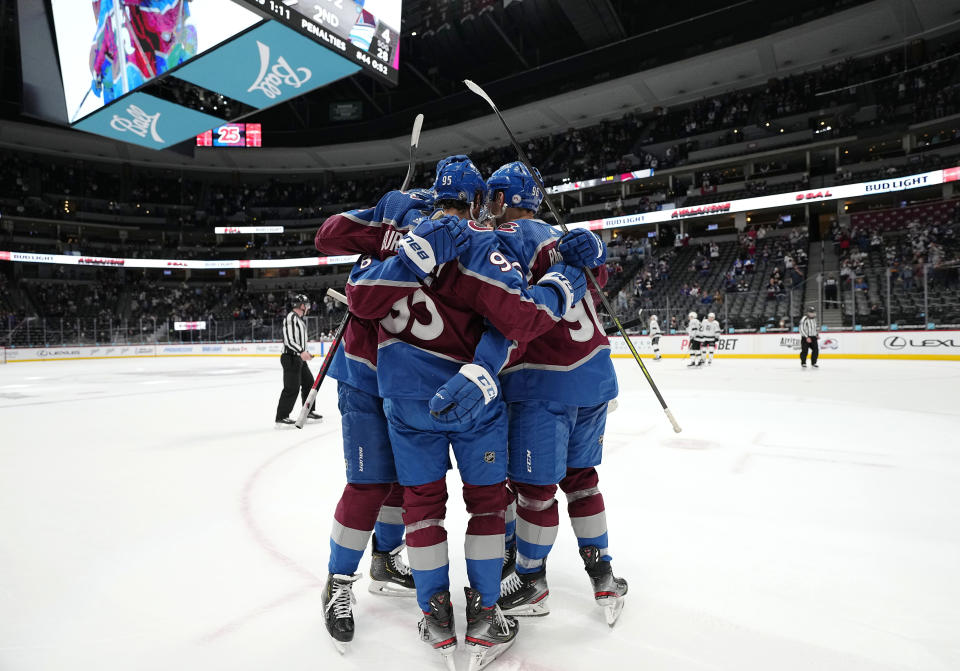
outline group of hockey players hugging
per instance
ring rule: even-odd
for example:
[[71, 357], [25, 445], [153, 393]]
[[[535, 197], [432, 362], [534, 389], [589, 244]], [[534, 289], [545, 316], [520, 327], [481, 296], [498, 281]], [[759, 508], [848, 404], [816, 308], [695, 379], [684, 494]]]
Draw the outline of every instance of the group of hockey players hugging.
[[[418, 625], [420, 639], [437, 651], [451, 670], [458, 641], [451, 598], [445, 517], [451, 446], [460, 473], [468, 518], [464, 544], [467, 574], [465, 643], [472, 671], [485, 667], [515, 641], [519, 629], [516, 617], [548, 615], [546, 561], [559, 529], [557, 487], [565, 493], [568, 512], [593, 594], [611, 627], [621, 611], [628, 583], [612, 574], [604, 504], [595, 467], [600, 464], [607, 408], [619, 391], [608, 342], [587, 287], [584, 268], [593, 268], [601, 287], [606, 281], [606, 245], [588, 229], [578, 229], [564, 235], [536, 217], [543, 195], [530, 171], [519, 161], [500, 167], [486, 181], [466, 155], [441, 159], [432, 188], [389, 192], [374, 206], [328, 217], [316, 235], [316, 248], [323, 254], [359, 254], [346, 288], [351, 317], [328, 374], [337, 380], [347, 483], [335, 510], [330, 543], [329, 576], [322, 596], [327, 630], [341, 654], [354, 636], [354, 585], [365, 546], [371, 544], [370, 592], [386, 595], [415, 596], [422, 615]], [[409, 566], [399, 557], [405, 545]]]

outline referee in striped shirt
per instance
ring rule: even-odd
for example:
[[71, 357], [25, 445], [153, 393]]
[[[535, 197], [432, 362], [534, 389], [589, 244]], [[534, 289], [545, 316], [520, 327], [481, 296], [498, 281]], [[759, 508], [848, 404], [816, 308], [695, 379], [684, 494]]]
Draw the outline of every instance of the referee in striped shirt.
[[817, 364], [819, 353], [818, 337], [819, 333], [816, 317], [816, 309], [812, 306], [807, 309], [806, 317], [805, 315], [800, 322], [799, 331], [801, 342], [800, 358], [802, 367], [806, 369], [806, 361], [809, 348], [811, 355], [811, 364], [813, 368], [818, 368]]
[[[292, 425], [296, 423], [288, 417], [295, 404], [298, 388], [303, 402], [305, 402], [313, 384], [313, 378], [307, 362], [313, 358], [307, 349], [307, 332], [303, 317], [309, 311], [310, 300], [305, 294], [299, 294], [294, 297], [294, 305], [283, 321], [283, 338], [284, 348], [281, 357], [283, 372], [283, 387], [278, 404], [275, 421], [279, 425]], [[315, 413], [312, 408], [307, 418], [314, 419], [322, 419], [321, 415]]]

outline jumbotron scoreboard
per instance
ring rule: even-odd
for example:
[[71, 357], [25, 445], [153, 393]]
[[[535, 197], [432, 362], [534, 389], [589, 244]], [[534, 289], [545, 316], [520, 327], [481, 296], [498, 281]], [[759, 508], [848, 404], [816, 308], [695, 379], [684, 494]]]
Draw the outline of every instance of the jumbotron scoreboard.
[[[381, 79], [396, 85], [399, 66], [399, 35], [401, 0], [384, 2], [345, 0], [239, 0], [245, 4], [269, 12], [272, 18], [310, 38], [320, 41]], [[384, 13], [377, 14], [369, 9]]]
[[389, 86], [398, 83], [401, 0], [82, 0], [18, 0], [24, 85], [25, 97], [24, 113], [91, 133], [156, 149], [171, 147], [215, 129], [232, 128], [231, 123], [256, 111], [276, 105], [361, 71]]

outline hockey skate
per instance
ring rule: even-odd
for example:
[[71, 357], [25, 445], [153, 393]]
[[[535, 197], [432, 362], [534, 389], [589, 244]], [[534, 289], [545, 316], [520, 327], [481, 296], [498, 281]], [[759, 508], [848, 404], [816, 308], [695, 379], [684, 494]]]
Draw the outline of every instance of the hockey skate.
[[405, 545], [402, 544], [390, 552], [376, 550], [376, 537], [374, 533], [372, 541], [372, 551], [370, 572], [371, 582], [368, 588], [371, 593], [388, 596], [412, 597], [416, 595], [415, 586], [411, 569], [403, 561], [400, 554]]
[[498, 604], [484, 609], [481, 603], [481, 594], [470, 588], [464, 587], [467, 603], [466, 613], [468, 626], [465, 640], [470, 656], [469, 671], [478, 671], [484, 668], [512, 645], [518, 632], [518, 624], [515, 618], [504, 616]]
[[429, 601], [430, 613], [424, 613], [418, 625], [421, 640], [432, 646], [441, 656], [448, 671], [457, 671], [453, 656], [457, 646], [457, 639], [455, 631], [455, 625], [449, 591], [435, 593]]
[[504, 614], [515, 617], [526, 616], [544, 616], [550, 613], [547, 603], [549, 590], [545, 574], [545, 566], [538, 571], [534, 573], [521, 574], [514, 572], [505, 580], [501, 584], [501, 596], [497, 603]]
[[329, 574], [323, 594], [323, 600], [326, 628], [332, 639], [334, 645], [340, 654], [344, 654], [349, 643], [354, 639], [354, 628], [353, 605], [357, 602], [352, 590], [353, 583], [360, 578], [361, 574], [350, 576], [339, 574]]
[[597, 605], [604, 608], [606, 620], [609, 626], [613, 627], [617, 620], [624, 605], [624, 598], [628, 590], [628, 585], [626, 580], [614, 577], [610, 563], [600, 558], [600, 550], [595, 546], [580, 547], [580, 553], [585, 565], [585, 569], [591, 580]]

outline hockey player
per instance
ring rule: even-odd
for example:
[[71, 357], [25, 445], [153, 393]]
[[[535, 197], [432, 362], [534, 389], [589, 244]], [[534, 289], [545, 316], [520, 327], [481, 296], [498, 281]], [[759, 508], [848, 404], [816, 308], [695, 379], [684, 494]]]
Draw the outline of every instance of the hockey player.
[[[376, 376], [378, 328], [376, 322], [354, 317], [350, 321], [327, 374], [338, 381], [338, 403], [341, 414], [343, 448], [347, 482], [334, 513], [327, 581], [323, 595], [326, 625], [336, 647], [342, 653], [354, 635], [353, 584], [360, 576], [356, 570], [373, 533], [369, 591], [376, 594], [398, 596], [415, 596], [412, 573], [400, 557], [404, 528], [401, 514], [402, 488], [398, 483]], [[329, 217], [316, 234], [315, 246], [323, 254], [362, 254], [376, 256], [391, 253], [400, 237], [433, 208], [432, 192], [392, 192], [383, 197], [376, 207], [350, 211]]]
[[[496, 373], [472, 362], [486, 319], [509, 338], [525, 341], [548, 330], [585, 295], [586, 283], [580, 270], [557, 265], [531, 288], [492, 230], [470, 221], [466, 230], [470, 245], [455, 263], [447, 263], [431, 274], [434, 233], [448, 224], [441, 218], [422, 222], [399, 242], [396, 256], [355, 273], [346, 287], [353, 312], [364, 318], [380, 318], [378, 379], [400, 481], [404, 485], [403, 518], [406, 525], [408, 554], [423, 615], [419, 625], [422, 639], [440, 652], [450, 669], [457, 640], [450, 601], [446, 533], [444, 527], [448, 451], [451, 444], [464, 483], [463, 494], [469, 516], [465, 544], [468, 580], [466, 645], [471, 652], [470, 670], [480, 669], [513, 643], [518, 629], [515, 619], [504, 617], [497, 604], [504, 547], [504, 515], [506, 506], [507, 414], [496, 383]], [[444, 214], [462, 217], [484, 205], [486, 185], [470, 161], [451, 161], [440, 169], [434, 191]], [[473, 390], [480, 409], [470, 421], [443, 423], [431, 414], [428, 401], [442, 385]]]
[[701, 357], [706, 359], [708, 365], [712, 364], [713, 358], [721, 331], [719, 323], [715, 318], [715, 313], [711, 312], [707, 314], [707, 319], [701, 323]]
[[702, 364], [702, 358], [700, 332], [700, 322], [696, 312], [690, 312], [688, 316], [687, 334], [689, 342], [690, 354], [690, 361], [687, 367], [695, 367]]
[[[509, 471], [511, 486], [517, 495], [516, 542], [508, 551], [500, 607], [510, 615], [547, 615], [547, 587], [545, 561], [558, 532], [559, 514], [555, 495], [558, 485], [567, 494], [568, 512], [598, 605], [605, 608], [609, 623], [616, 621], [627, 590], [626, 581], [612, 576], [604, 506], [595, 468], [600, 462], [608, 402], [617, 396], [617, 381], [609, 354], [609, 342], [596, 314], [592, 296], [584, 296], [554, 329], [524, 345], [501, 373], [502, 390], [509, 409]], [[517, 162], [500, 167], [487, 181], [491, 196], [491, 212], [499, 215], [498, 234], [522, 262], [522, 271], [535, 282], [559, 259], [571, 265], [599, 268], [600, 284], [606, 283], [604, 243], [589, 230], [579, 229], [562, 238], [556, 229], [535, 217], [543, 196], [524, 164]], [[444, 388], [437, 394], [458, 408], [461, 399]], [[442, 411], [442, 404], [436, 397], [430, 406]], [[488, 331], [483, 340], [497, 339], [498, 334]], [[501, 342], [500, 350], [510, 350], [511, 343]], [[497, 348], [477, 348], [480, 354]]]
[[651, 344], [654, 355], [654, 360], [661, 360], [660, 347], [659, 343], [661, 335], [661, 330], [658, 323], [657, 315], [651, 315], [649, 322], [649, 334], [651, 338]]

